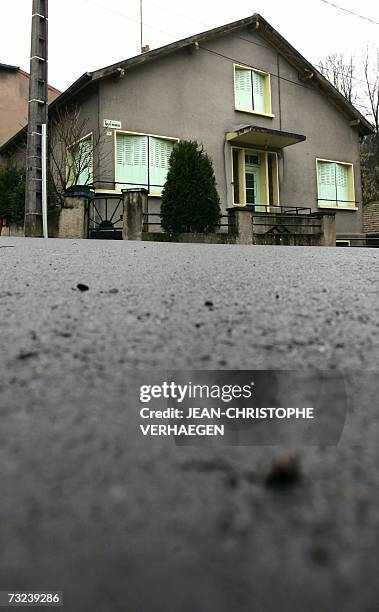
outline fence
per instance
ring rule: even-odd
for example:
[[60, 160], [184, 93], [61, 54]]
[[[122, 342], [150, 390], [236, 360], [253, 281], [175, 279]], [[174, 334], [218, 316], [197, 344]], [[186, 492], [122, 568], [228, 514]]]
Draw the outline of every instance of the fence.
[[122, 195], [105, 195], [99, 194], [87, 200], [88, 214], [88, 237], [96, 239], [122, 239], [123, 227], [123, 205], [124, 199]]

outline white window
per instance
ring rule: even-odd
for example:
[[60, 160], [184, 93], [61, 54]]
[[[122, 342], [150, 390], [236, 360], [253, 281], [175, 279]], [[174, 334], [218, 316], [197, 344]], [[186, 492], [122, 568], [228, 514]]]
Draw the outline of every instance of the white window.
[[166, 181], [169, 166], [169, 162], [176, 139], [156, 137], [156, 136], [133, 134], [127, 134], [118, 132], [116, 136], [116, 177], [117, 189], [124, 189], [136, 187], [142, 187], [148, 190], [151, 195], [160, 196]]
[[260, 114], [271, 115], [271, 103], [270, 80], [270, 74], [261, 71], [240, 66], [235, 66], [235, 104], [236, 110], [251, 112]]
[[356, 208], [354, 182], [354, 174], [353, 165], [345, 163], [325, 160], [317, 160], [318, 197], [318, 207], [325, 207]]

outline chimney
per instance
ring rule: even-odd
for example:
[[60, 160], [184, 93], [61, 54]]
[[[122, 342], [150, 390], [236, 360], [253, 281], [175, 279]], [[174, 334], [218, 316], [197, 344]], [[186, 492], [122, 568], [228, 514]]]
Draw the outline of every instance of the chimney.
[[142, 51], [140, 52], [145, 53], [146, 53], [150, 51], [150, 46], [148, 45], [146, 45], [142, 47]]

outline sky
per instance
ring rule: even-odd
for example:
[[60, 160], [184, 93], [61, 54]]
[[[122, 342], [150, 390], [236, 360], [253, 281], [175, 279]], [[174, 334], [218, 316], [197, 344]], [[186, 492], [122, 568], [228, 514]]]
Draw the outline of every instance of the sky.
[[[149, 44], [152, 49], [220, 25], [249, 16], [254, 13], [259, 13], [311, 62], [316, 63], [328, 54], [342, 51], [358, 55], [360, 50], [379, 41], [379, 26], [332, 7], [321, 0], [238, 0], [228, 3], [217, 0], [193, 0], [189, 3], [184, 0], [143, 0], [144, 10], [144, 44]], [[63, 91], [85, 72], [97, 69], [138, 54], [140, 50], [140, 27], [139, 22], [140, 0], [49, 0], [49, 83]], [[19, 66], [29, 72], [30, 29], [32, 0], [14, 0], [3, 4], [0, 27], [0, 62]], [[331, 2], [370, 18], [379, 23], [379, 4], [368, 0], [331, 0]]]

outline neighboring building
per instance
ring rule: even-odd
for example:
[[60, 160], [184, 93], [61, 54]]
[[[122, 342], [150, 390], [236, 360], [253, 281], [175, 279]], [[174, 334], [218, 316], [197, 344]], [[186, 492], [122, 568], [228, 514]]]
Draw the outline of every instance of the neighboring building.
[[365, 205], [363, 213], [363, 230], [369, 240], [369, 246], [379, 246], [379, 202], [372, 202]]
[[[17, 67], [0, 63], [0, 146], [4, 143], [17, 131], [24, 126], [28, 119], [29, 79], [29, 74]], [[61, 92], [53, 87], [49, 86], [49, 102], [51, 102], [59, 96]]]
[[[148, 187], [150, 210], [159, 210], [160, 194], [165, 181], [171, 149], [178, 139], [199, 140], [213, 160], [218, 189], [224, 210], [235, 205], [255, 205], [258, 211], [274, 210], [277, 205], [311, 207], [313, 211], [331, 210], [336, 212], [337, 233], [340, 238], [362, 237], [362, 200], [360, 162], [360, 138], [372, 132], [372, 125], [315, 68], [258, 14], [143, 54], [94, 72], [84, 74], [49, 108], [52, 116], [55, 108], [75, 104], [80, 106], [83, 116], [88, 118], [88, 135], [81, 146], [91, 147], [92, 135], [104, 134], [106, 155], [85, 178], [84, 182], [92, 182], [99, 193], [118, 193], [124, 188], [135, 185]], [[25, 129], [0, 148], [0, 157], [12, 157], [25, 137]]]

